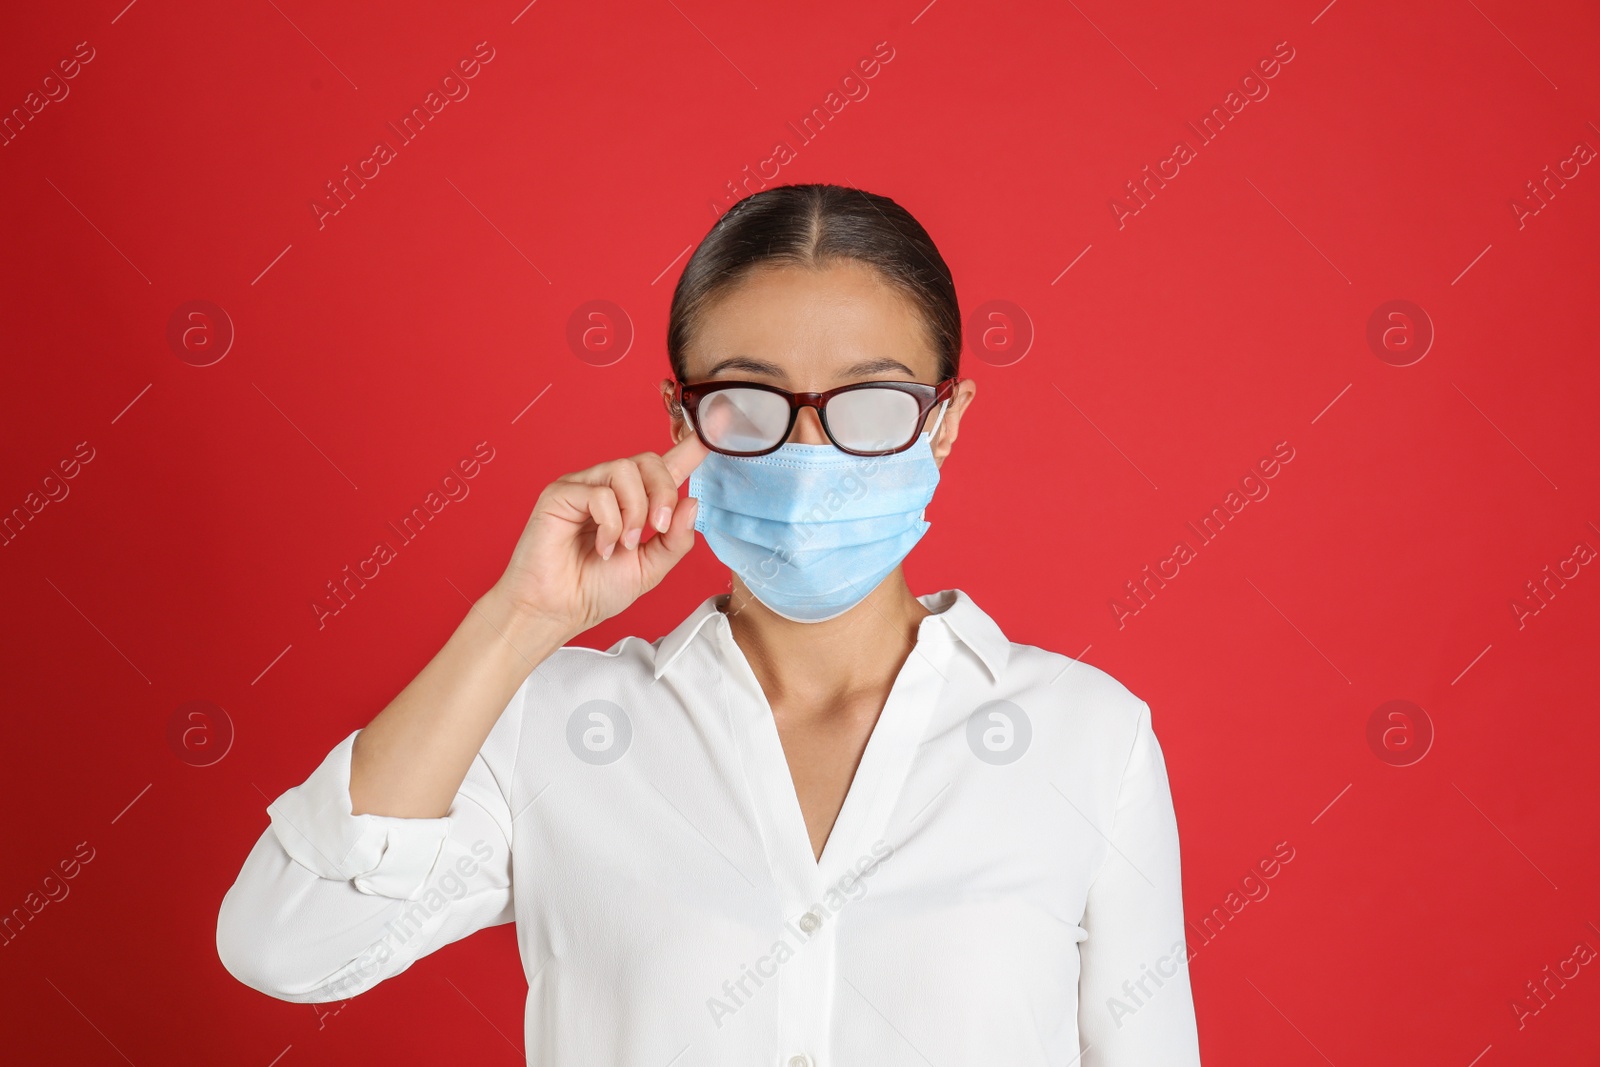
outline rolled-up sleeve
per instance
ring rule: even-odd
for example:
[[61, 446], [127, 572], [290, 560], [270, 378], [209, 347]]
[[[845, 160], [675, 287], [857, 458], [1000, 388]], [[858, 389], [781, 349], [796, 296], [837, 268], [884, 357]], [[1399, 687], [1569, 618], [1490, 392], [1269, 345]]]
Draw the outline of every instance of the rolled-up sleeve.
[[1149, 706], [1142, 702], [1108, 837], [1110, 845], [1103, 866], [1090, 887], [1083, 924], [1088, 936], [1080, 945], [1079, 1020], [1083, 1067], [1191, 1067], [1200, 1063], [1197, 1030], [1189, 973], [1182, 898], [1178, 831], [1164, 760], [1152, 727]]
[[512, 783], [527, 683], [523, 683], [472, 763], [445, 817], [404, 818], [352, 813], [350, 763], [357, 730], [340, 741], [305, 781], [287, 790], [268, 806], [270, 825], [262, 831], [218, 913], [217, 948], [225, 968], [242, 983], [279, 999], [303, 1004], [345, 1000], [408, 968], [422, 956], [482, 928], [514, 920], [511, 879]]

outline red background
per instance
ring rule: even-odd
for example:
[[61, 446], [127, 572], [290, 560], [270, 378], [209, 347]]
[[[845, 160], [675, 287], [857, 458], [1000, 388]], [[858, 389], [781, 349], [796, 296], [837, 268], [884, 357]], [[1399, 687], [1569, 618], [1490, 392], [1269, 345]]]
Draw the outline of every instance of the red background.
[[[10, 113], [85, 39], [95, 57], [0, 149], [5, 255], [0, 511], [24, 506], [85, 440], [94, 457], [0, 549], [7, 698], [0, 910], [19, 908], [84, 841], [95, 857], [0, 952], [7, 1062], [97, 1064], [520, 1063], [523, 982], [509, 925], [452, 945], [342, 1008], [277, 1003], [231, 980], [214, 951], [216, 909], [277, 797], [404, 686], [500, 572], [540, 488], [562, 473], [668, 443], [658, 396], [668, 297], [688, 251], [781, 138], [798, 150], [772, 182], [835, 181], [892, 196], [927, 225], [954, 271], [965, 314], [1002, 300], [1018, 309], [969, 336], [962, 370], [980, 386], [907, 574], [915, 593], [962, 587], [1012, 636], [1101, 665], [1151, 704], [1178, 807], [1201, 1045], [1207, 1064], [1579, 1064], [1595, 1045], [1600, 967], [1589, 965], [1519, 1021], [1513, 1002], [1581, 943], [1600, 951], [1595, 691], [1600, 579], [1591, 563], [1520, 622], [1512, 601], [1582, 544], [1600, 548], [1594, 366], [1600, 177], [1592, 163], [1536, 201], [1526, 185], [1600, 139], [1599, 15], [1592, 5], [1422, 4], [1024, 5], [819, 3], [775, 8], [701, 0], [653, 4], [180, 4], [112, 0], [72, 10], [12, 5], [0, 47], [0, 106]], [[457, 100], [320, 229], [311, 202], [483, 40], [495, 51]], [[415, 542], [320, 628], [311, 605], [483, 440], [495, 456]], [[1295, 454], [1213, 542], [1121, 625], [1110, 603], [1284, 440]], [[580, 641], [660, 636], [727, 579], [703, 542], [660, 588]], [[215, 702], [236, 733], [222, 760], [198, 767], [167, 739], [174, 712], [193, 699]], [[1414, 302], [1437, 335], [1419, 362], [1366, 339], [1374, 310], [1395, 299]], [[1435, 736], [1421, 761], [1396, 767], [1407, 737], [1369, 746], [1368, 719], [1390, 699], [1419, 705]], [[894, 55], [810, 144], [789, 130], [884, 40]], [[1282, 41], [1294, 55], [1210, 144], [1191, 129]], [[1192, 931], [1280, 841], [1295, 858], [1210, 940]], [[631, 344], [574, 348], [568, 321], [589, 300], [613, 300], [631, 322]], [[174, 311], [196, 299], [221, 307], [237, 336], [220, 362], [191, 365], [221, 333], [213, 315], [183, 348], [167, 340]], [[1183, 138], [1197, 155], [1121, 225], [1111, 203]]]

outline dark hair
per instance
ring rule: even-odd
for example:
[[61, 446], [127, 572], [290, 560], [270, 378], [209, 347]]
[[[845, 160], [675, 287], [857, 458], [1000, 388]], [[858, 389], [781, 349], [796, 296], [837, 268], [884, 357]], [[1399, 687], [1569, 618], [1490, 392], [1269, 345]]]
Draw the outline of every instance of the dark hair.
[[694, 252], [677, 283], [670, 307], [667, 344], [672, 373], [685, 382], [685, 353], [702, 313], [759, 266], [784, 264], [817, 269], [837, 260], [854, 260], [876, 268], [883, 280], [911, 298], [919, 309], [939, 361], [938, 381], [957, 375], [962, 344], [960, 311], [951, 273], [929, 235], [910, 213], [887, 197], [835, 184], [787, 184], [760, 191], [736, 203], [716, 222]]

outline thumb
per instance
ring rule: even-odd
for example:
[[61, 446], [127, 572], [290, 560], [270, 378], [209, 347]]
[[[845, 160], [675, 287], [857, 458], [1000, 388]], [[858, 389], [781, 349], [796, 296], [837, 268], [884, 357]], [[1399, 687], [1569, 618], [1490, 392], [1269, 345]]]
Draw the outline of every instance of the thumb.
[[641, 544], [637, 549], [641, 555], [640, 565], [643, 576], [649, 588], [654, 588], [677, 563], [684, 557], [695, 542], [694, 523], [697, 517], [699, 500], [686, 496], [674, 510], [668, 530]]

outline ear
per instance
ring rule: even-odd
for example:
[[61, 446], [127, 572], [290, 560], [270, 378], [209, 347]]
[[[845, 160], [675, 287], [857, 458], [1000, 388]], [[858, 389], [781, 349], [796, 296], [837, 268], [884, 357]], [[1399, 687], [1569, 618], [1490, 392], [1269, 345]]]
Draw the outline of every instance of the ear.
[[693, 432], [686, 421], [682, 407], [674, 399], [677, 384], [673, 378], [669, 377], [661, 380], [658, 387], [662, 397], [663, 405], [669, 417], [669, 434], [674, 444], [680, 442], [688, 434]]

